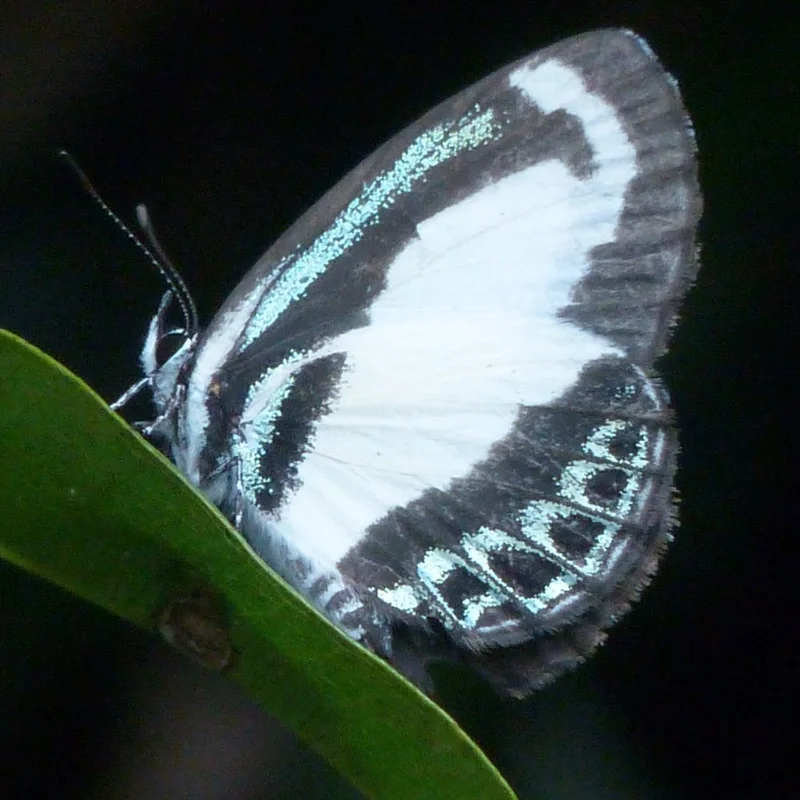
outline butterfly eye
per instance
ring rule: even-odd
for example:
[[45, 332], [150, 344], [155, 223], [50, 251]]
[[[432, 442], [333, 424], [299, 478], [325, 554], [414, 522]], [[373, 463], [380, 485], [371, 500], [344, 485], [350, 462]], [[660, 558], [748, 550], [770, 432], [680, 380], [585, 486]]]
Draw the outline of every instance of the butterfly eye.
[[156, 348], [156, 363], [159, 368], [166, 364], [181, 348], [189, 338], [184, 329], [173, 329], [163, 334], [159, 339]]

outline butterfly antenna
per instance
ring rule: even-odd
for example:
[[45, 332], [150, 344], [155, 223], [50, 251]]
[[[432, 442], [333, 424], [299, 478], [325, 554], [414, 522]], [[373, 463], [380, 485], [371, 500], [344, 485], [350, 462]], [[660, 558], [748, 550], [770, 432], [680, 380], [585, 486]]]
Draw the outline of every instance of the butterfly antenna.
[[78, 177], [87, 193], [111, 219], [122, 232], [140, 249], [161, 274], [179, 305], [183, 317], [187, 335], [191, 337], [197, 333], [199, 326], [196, 305], [184, 281], [158, 241], [145, 206], [139, 205], [136, 209], [137, 220], [149, 242], [149, 248], [111, 208], [101, 196], [72, 155], [67, 150], [60, 150], [59, 155], [66, 160], [70, 167]]
[[173, 292], [178, 299], [186, 322], [187, 332], [190, 337], [198, 331], [199, 323], [197, 309], [194, 301], [185, 282], [158, 240], [146, 206], [141, 204], [136, 206], [137, 221], [145, 234], [152, 250], [158, 257], [157, 266], [168, 281]]

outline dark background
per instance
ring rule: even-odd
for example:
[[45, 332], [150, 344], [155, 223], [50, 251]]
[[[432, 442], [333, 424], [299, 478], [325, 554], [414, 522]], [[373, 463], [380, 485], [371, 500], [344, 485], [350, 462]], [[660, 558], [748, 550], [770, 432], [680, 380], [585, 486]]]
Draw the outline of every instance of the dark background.
[[[796, 263], [789, 250], [797, 239], [798, 26], [767, 2], [588, 2], [312, 4], [186, 3], [169, 0], [38, 2], [0, 6], [0, 325], [16, 331], [64, 362], [110, 400], [138, 377], [137, 352], [164, 285], [148, 264], [88, 198], [54, 151], [62, 145], [74, 153], [111, 205], [129, 220], [135, 203], [146, 202], [164, 243], [193, 289], [206, 321], [250, 265], [282, 230], [361, 158], [432, 105], [503, 64], [565, 36], [600, 26], [625, 25], [644, 35], [680, 82], [696, 127], [707, 212], [702, 225], [703, 268], [684, 309], [671, 353], [662, 361], [682, 428], [681, 530], [655, 582], [592, 662], [524, 703], [502, 702], [474, 687], [453, 694], [452, 709], [525, 798], [762, 798], [792, 795], [792, 784], [780, 784], [781, 744], [796, 726], [789, 715], [797, 673], [787, 645], [797, 626], [788, 604], [797, 524], [783, 489], [792, 472], [786, 454], [796, 427], [790, 389], [796, 371]], [[348, 786], [220, 678], [188, 666], [155, 639], [0, 562], [0, 796], [80, 798], [354, 798]]]

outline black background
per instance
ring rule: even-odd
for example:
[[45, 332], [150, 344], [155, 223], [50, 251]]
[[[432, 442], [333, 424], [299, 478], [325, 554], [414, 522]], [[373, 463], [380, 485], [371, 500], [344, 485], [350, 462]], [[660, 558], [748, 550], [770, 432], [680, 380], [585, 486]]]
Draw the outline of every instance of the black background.
[[[586, 2], [313, 4], [185, 3], [166, 0], [47, 2], [2, 3], [0, 29], [0, 322], [50, 352], [111, 400], [138, 377], [137, 352], [163, 286], [150, 267], [82, 191], [54, 151], [62, 145], [74, 153], [112, 206], [129, 219], [135, 203], [146, 202], [164, 243], [193, 289], [205, 321], [270, 242], [348, 169], [425, 109], [505, 63], [567, 35], [602, 26], [626, 25], [643, 34], [679, 81], [697, 129], [706, 212], [702, 226], [703, 268], [686, 304], [670, 355], [662, 361], [682, 428], [681, 531], [652, 587], [591, 663], [524, 703], [500, 702], [474, 686], [452, 699], [452, 708], [525, 798], [634, 798], [777, 797], [793, 790], [780, 780], [781, 744], [793, 728], [789, 707], [797, 675], [787, 644], [797, 625], [788, 606], [796, 522], [782, 487], [793, 474], [786, 455], [795, 424], [790, 389], [796, 371], [794, 268], [798, 122], [797, 26], [766, 2]], [[342, 798], [356, 796], [348, 786], [220, 678], [189, 667], [156, 640], [0, 562], [0, 796], [82, 798]]]

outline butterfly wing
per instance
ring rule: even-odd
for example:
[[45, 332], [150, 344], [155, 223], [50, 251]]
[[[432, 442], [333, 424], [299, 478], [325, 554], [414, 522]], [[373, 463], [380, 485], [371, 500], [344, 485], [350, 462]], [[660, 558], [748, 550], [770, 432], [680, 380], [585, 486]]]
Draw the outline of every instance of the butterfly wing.
[[390, 655], [397, 627], [432, 629], [508, 691], [525, 692], [586, 653], [652, 572], [673, 520], [672, 485], [677, 445], [665, 394], [651, 366], [664, 347], [679, 303], [696, 270], [694, 238], [700, 207], [692, 132], [676, 86], [641, 39], [626, 31], [607, 30], [577, 36], [510, 65], [439, 106], [374, 153], [302, 217], [259, 261], [222, 308], [200, 344], [188, 385], [182, 459], [199, 484], [227, 508], [243, 508], [243, 531], [255, 549], [351, 635]]

